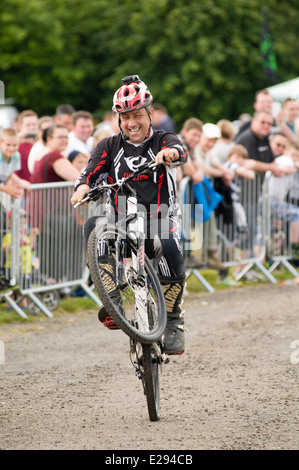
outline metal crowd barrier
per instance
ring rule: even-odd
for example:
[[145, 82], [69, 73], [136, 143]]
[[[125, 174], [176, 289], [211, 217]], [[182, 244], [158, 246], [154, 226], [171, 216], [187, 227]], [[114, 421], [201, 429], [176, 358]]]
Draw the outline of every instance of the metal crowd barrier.
[[[86, 267], [83, 235], [82, 230], [84, 221], [91, 215], [102, 213], [102, 200], [74, 210], [70, 203], [73, 187], [71, 182], [36, 184], [20, 200], [12, 199], [6, 195], [0, 194], [0, 232], [1, 240], [0, 263], [0, 300], [5, 300], [22, 318], [28, 318], [21, 302], [27, 300], [27, 307], [30, 312], [37, 313], [41, 311], [51, 319], [52, 311], [58, 304], [62, 292], [70, 292], [76, 288], [80, 288], [85, 292], [100, 306], [101, 302], [88, 283], [89, 272]], [[287, 199], [287, 204], [275, 204], [269, 193], [269, 180], [268, 175], [257, 174], [253, 181], [240, 179], [240, 204], [220, 204], [213, 213], [218, 257], [224, 267], [235, 267], [235, 277], [238, 281], [253, 268], [258, 268], [270, 282], [275, 283], [274, 271], [281, 263], [294, 277], [298, 277], [298, 273], [292, 263], [296, 250], [299, 260], [299, 213], [298, 200]], [[203, 223], [197, 213], [192, 180], [186, 176], [178, 185], [178, 197], [182, 212], [182, 249], [185, 262], [192, 252], [199, 261], [199, 267], [186, 269], [187, 276], [193, 273], [209, 292], [215, 291], [202, 272], [208, 265], [209, 246], [213, 237], [209, 221]]]
[[[273, 283], [278, 282], [272, 274], [280, 263], [287, 268], [294, 277], [298, 277], [298, 272], [290, 262], [294, 256], [291, 240], [292, 229], [290, 225], [290, 219], [297, 221], [298, 239], [297, 247], [299, 256], [299, 209], [297, 201], [293, 201], [291, 206], [279, 206], [280, 213], [275, 212], [274, 204], [269, 195], [269, 184], [268, 175], [256, 174], [254, 180], [239, 179], [240, 187], [238, 204], [224, 196], [223, 201], [218, 205], [212, 217], [215, 217], [217, 238], [217, 257], [224, 267], [235, 267], [235, 280], [241, 280], [252, 268], [257, 268], [267, 280]], [[195, 201], [192, 179], [185, 177], [178, 185], [178, 197], [182, 212], [182, 252], [187, 266], [188, 257], [191, 253], [198, 261], [199, 267], [193, 268], [186, 267], [187, 276], [194, 274], [208, 291], [213, 292], [213, 288], [204, 277], [202, 270], [208, 268], [208, 252], [211, 235], [209, 227], [209, 221], [196, 220]]]
[[289, 192], [285, 200], [281, 201], [275, 198], [271, 197], [270, 188], [271, 174], [269, 173], [265, 177], [264, 190], [268, 206], [267, 208], [268, 214], [268, 231], [269, 235], [267, 239], [267, 253], [272, 262], [269, 268], [269, 272], [274, 272], [279, 265], [283, 265], [295, 278], [299, 274], [291, 262], [297, 258], [299, 261], [299, 200], [296, 198], [292, 198], [292, 191]]
[[86, 267], [82, 230], [84, 221], [88, 218], [92, 205], [75, 210], [70, 204], [73, 188], [73, 182], [34, 184], [21, 200], [9, 199], [6, 205], [2, 204], [1, 225], [1, 261], [2, 277], [8, 280], [11, 288], [0, 294], [11, 306], [18, 313], [23, 317], [27, 317], [26, 313], [22, 307], [22, 303], [27, 302], [26, 308], [33, 313], [41, 311], [50, 318], [54, 315], [50, 312], [57, 307], [62, 294], [70, 292], [76, 288], [80, 288], [90, 296], [99, 306], [100, 301], [88, 284], [89, 273]]

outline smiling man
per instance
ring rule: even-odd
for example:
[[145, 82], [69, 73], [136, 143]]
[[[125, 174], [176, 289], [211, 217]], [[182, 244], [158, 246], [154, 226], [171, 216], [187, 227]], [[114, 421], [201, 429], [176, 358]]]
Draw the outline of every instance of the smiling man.
[[260, 110], [255, 112], [253, 119], [252, 119], [250, 128], [235, 138], [235, 142], [242, 145], [247, 149], [250, 159], [255, 161], [255, 165], [251, 168], [252, 170], [264, 173], [269, 170], [277, 177], [282, 176], [283, 173], [275, 161], [275, 157], [270, 147], [269, 136], [273, 121], [272, 114], [267, 110]]
[[[159, 236], [162, 246], [162, 255], [158, 271], [167, 306], [167, 326], [165, 332], [165, 352], [169, 354], [181, 354], [184, 350], [184, 322], [183, 313], [180, 307], [182, 298], [185, 280], [183, 261], [179, 243], [180, 231], [180, 211], [176, 196], [176, 166], [185, 163], [187, 159], [187, 154], [176, 134], [151, 129], [153, 110], [151, 105], [153, 98], [146, 85], [136, 76], [125, 77], [122, 81], [122, 86], [115, 92], [113, 100], [113, 111], [118, 114], [120, 133], [114, 136], [102, 139], [92, 153], [88, 166], [78, 180], [75, 186], [76, 190], [71, 200], [73, 205], [82, 200], [89, 190], [105, 179], [111, 184], [123, 177], [126, 177], [143, 164], [154, 161], [160, 165], [155, 173], [147, 174], [142, 174], [130, 183], [137, 193], [137, 200], [147, 211], [147, 225], [146, 242], [147, 254], [152, 258], [153, 250], [153, 240], [151, 240], [151, 226], [158, 226], [155, 220], [166, 218], [167, 224], [161, 223]], [[87, 221], [84, 227], [85, 243], [99, 218], [93, 217]], [[108, 315], [103, 305], [99, 312], [99, 318], [106, 326], [111, 327], [111, 322], [107, 319]], [[103, 255], [103, 262], [113, 265], [112, 255]], [[119, 216], [114, 194], [112, 194], [111, 204], [115, 212]], [[116, 289], [111, 295], [112, 301], [118, 302], [119, 294]]]

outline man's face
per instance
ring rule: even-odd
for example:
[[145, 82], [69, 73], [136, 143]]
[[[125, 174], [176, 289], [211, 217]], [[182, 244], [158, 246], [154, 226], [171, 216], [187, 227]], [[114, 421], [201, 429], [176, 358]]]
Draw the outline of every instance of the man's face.
[[[129, 137], [129, 141], [136, 144], [142, 143], [145, 139], [148, 133], [150, 125], [150, 118], [145, 108], [140, 108], [142, 109], [135, 110], [120, 114], [121, 127], [124, 133]], [[150, 114], [152, 116], [152, 109]]]
[[73, 128], [73, 131], [76, 137], [84, 142], [86, 142], [91, 135], [93, 134], [94, 128], [93, 121], [90, 119], [82, 118], [78, 118]]
[[11, 136], [4, 136], [2, 140], [0, 142], [1, 149], [3, 156], [10, 159], [18, 149], [18, 142], [17, 137]]
[[256, 100], [254, 104], [254, 108], [256, 111], [263, 110], [267, 110], [271, 112], [272, 114], [272, 109], [273, 99], [270, 95], [262, 93], [259, 93], [256, 98]]
[[251, 128], [254, 134], [260, 139], [262, 139], [268, 136], [270, 132], [273, 121], [271, 116], [267, 113], [260, 113], [260, 114], [252, 119]]
[[270, 144], [271, 148], [272, 151], [275, 156], [276, 157], [281, 155], [284, 154], [287, 144], [288, 140], [287, 138], [281, 135], [275, 135], [271, 140]]
[[299, 117], [299, 103], [295, 101], [288, 101], [285, 105], [283, 109], [284, 119], [285, 117], [286, 121], [292, 124], [296, 121], [295, 120]]
[[184, 131], [183, 133], [183, 137], [184, 137], [186, 142], [190, 149], [193, 149], [200, 141], [200, 140], [202, 133], [200, 130], [196, 129], [191, 129], [187, 131]]
[[209, 138], [204, 134], [202, 134], [200, 141], [200, 145], [204, 153], [206, 153], [211, 150], [214, 146], [218, 139], [216, 138]]
[[47, 145], [53, 150], [57, 150], [57, 151], [61, 152], [65, 150], [68, 144], [68, 130], [65, 128], [59, 128], [54, 130], [53, 135], [52, 137], [49, 137], [47, 141]]
[[37, 132], [38, 128], [38, 119], [36, 116], [32, 115], [33, 116], [25, 116], [22, 121], [21, 126], [21, 130], [24, 134], [27, 133]]

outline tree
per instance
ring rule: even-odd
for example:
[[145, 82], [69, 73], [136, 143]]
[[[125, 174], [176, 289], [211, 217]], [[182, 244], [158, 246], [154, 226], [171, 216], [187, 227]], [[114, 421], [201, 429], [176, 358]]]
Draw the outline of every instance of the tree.
[[[83, 4], [78, 0], [7, 0], [0, 5], [0, 55], [0, 79], [5, 83], [7, 96], [14, 97], [20, 109], [33, 108], [40, 114], [52, 114], [58, 104], [69, 102], [79, 109], [87, 109], [99, 118], [106, 110], [111, 109], [113, 92], [119, 87], [122, 76], [137, 73], [150, 87], [155, 100], [164, 104], [179, 126], [190, 116], [196, 116], [205, 121], [215, 121], [221, 118], [236, 119], [241, 112], [251, 112], [255, 91], [270, 85], [263, 72], [259, 46], [262, 24], [262, 4], [257, 0], [211, 0], [182, 2], [178, 0], [147, 0], [137, 3], [132, 0], [91, 0]], [[298, 19], [298, 6], [296, 0], [288, 0], [282, 4], [276, 0], [266, 0], [262, 3], [269, 9], [269, 24], [278, 67], [278, 80], [282, 81], [298, 75], [297, 47]]]

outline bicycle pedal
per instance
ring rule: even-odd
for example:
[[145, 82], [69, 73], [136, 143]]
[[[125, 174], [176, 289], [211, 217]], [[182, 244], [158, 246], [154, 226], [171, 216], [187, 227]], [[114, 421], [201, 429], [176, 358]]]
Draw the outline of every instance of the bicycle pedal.
[[120, 328], [118, 326], [110, 316], [107, 316], [103, 321], [104, 326], [109, 329], [111, 330], [115, 330]]

